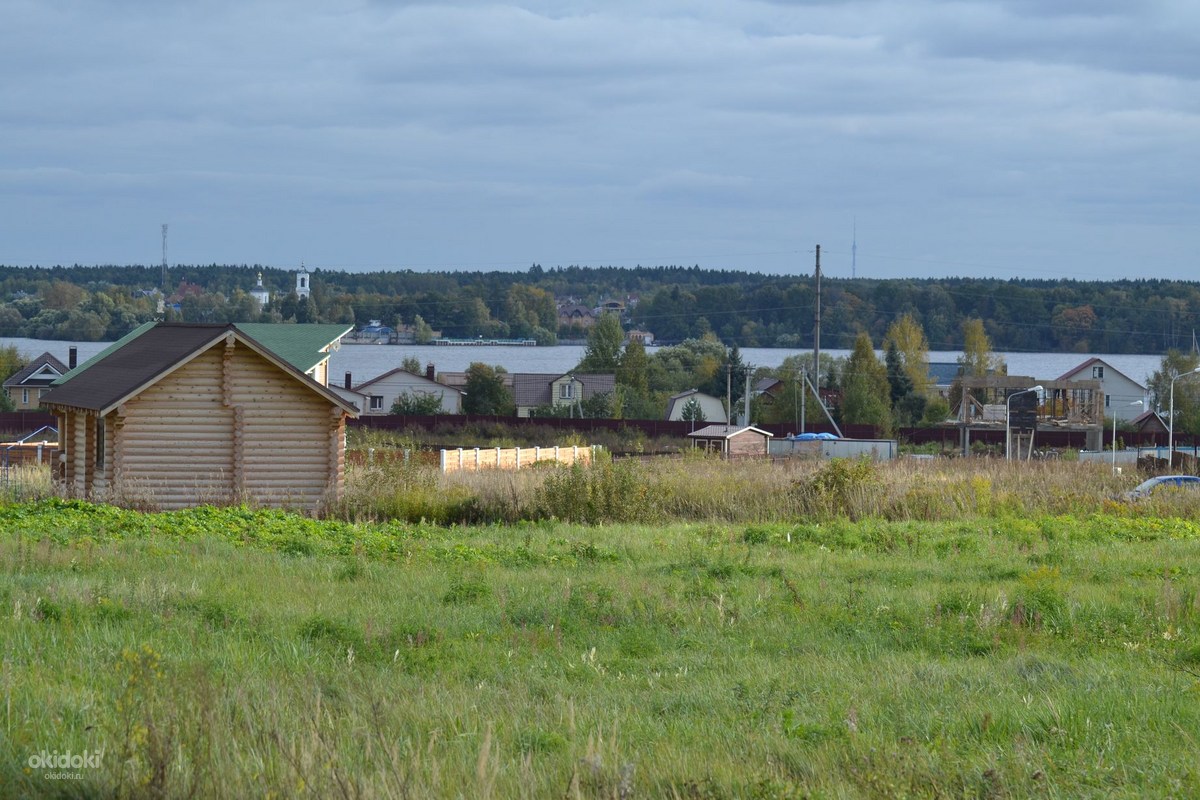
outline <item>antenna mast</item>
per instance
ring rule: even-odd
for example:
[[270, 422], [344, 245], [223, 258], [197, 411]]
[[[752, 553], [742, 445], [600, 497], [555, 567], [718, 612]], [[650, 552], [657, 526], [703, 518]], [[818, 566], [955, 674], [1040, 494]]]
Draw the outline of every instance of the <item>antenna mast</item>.
[[856, 252], [857, 248], [856, 239], [856, 218], [855, 218], [853, 227], [852, 250], [852, 279], [856, 278]]
[[816, 247], [815, 274], [816, 294], [813, 361], [813, 372], [816, 386], [820, 385], [820, 373], [819, 368], [821, 316], [821, 281], [820, 258], [820, 247], [819, 243]]
[[168, 224], [164, 222], [161, 226], [162, 240], [162, 266], [161, 286], [165, 291], [166, 284], [168, 263], [167, 258], [168, 230]]

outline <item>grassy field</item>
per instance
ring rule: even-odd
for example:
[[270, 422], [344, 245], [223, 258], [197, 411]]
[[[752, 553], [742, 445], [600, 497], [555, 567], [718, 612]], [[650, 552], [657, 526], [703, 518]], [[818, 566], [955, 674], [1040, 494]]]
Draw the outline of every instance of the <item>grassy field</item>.
[[[52, 499], [0, 505], [0, 690], [3, 694], [0, 795], [41, 797], [881, 797], [1175, 797], [1200, 795], [1200, 524], [1186, 496], [1130, 507], [1107, 498], [1122, 485], [1098, 470], [1067, 477], [961, 464], [925, 472], [852, 466], [761, 473], [786, 499], [745, 488], [744, 468], [682, 462], [621, 476], [617, 467], [443, 480], [401, 465], [386, 468], [432, 511], [472, 504], [472, 515], [506, 509], [512, 524], [442, 525], [384, 513], [405, 494], [375, 485], [374, 504], [325, 520], [236, 508], [153, 514]], [[602, 521], [628, 514], [606, 499], [678, 483], [664, 505], [647, 500], [637, 519], [593, 525], [562, 521], [573, 514]], [[56, 780], [28, 762], [41, 751], [103, 753], [98, 764]], [[714, 499], [678, 476], [688, 469]]]

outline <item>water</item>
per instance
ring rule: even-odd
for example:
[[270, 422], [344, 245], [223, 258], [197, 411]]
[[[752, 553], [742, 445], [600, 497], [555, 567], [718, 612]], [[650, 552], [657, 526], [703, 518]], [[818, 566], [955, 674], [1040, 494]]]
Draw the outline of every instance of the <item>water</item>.
[[[549, 373], [565, 373], [574, 368], [583, 357], [585, 347], [568, 345], [552, 347], [490, 346], [344, 345], [330, 358], [330, 380], [340, 384], [346, 371], [350, 371], [356, 385], [399, 366], [406, 357], [413, 356], [423, 365], [432, 362], [438, 372], [463, 372], [473, 361], [502, 366], [510, 372]], [[1060, 353], [1002, 353], [1011, 375], [1027, 375], [1039, 380], [1052, 380], [1081, 364], [1092, 356]], [[1, 338], [0, 345], [14, 345], [25, 357], [32, 358], [48, 351], [66, 364], [69, 347], [77, 347], [80, 363], [100, 352], [109, 343], [53, 341], [18, 338]], [[1144, 385], [1161, 364], [1160, 355], [1097, 355], [1129, 378]], [[760, 367], [778, 367], [787, 357], [800, 354], [811, 355], [811, 351], [777, 348], [743, 348], [740, 352], [745, 363]], [[955, 351], [932, 351], [929, 356], [931, 362], [954, 362], [962, 353]], [[835, 358], [849, 356], [849, 350], [824, 351]], [[647, 351], [652, 353], [658, 348], [650, 347]]]

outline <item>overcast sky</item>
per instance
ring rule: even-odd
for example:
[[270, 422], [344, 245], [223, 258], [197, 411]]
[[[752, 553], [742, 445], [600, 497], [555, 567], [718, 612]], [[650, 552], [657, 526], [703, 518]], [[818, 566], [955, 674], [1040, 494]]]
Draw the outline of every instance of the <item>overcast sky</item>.
[[647, 0], [478, 2], [163, 0], [0, 0], [0, 264], [159, 264], [162, 223], [169, 223], [169, 263], [234, 263], [350, 269], [523, 269], [539, 265], [684, 265], [798, 274], [811, 272], [816, 243], [827, 275], [849, 278], [855, 226], [858, 277], [1200, 277], [1200, 4], [1192, 0], [881, 0], [874, 2]]

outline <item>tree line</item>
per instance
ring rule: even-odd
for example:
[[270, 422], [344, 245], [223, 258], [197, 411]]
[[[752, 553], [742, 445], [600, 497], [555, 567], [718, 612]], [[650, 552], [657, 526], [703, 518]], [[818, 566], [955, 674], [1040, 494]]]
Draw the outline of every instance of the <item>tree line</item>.
[[[699, 340], [709, 334], [728, 346], [811, 348], [815, 325], [816, 288], [811, 278], [686, 267], [533, 267], [519, 272], [312, 271], [311, 296], [301, 299], [293, 293], [295, 271], [258, 265], [170, 266], [164, 283], [162, 267], [130, 266], [0, 267], [0, 335], [83, 340], [114, 339], [157, 314], [158, 298], [174, 299], [162, 315], [184, 321], [265, 321], [328, 322], [362, 325], [375, 318], [391, 326], [406, 325], [452, 337], [536, 338], [541, 345], [586, 335], [586, 329], [559, 326], [556, 301], [568, 298], [589, 307], [611, 298], [626, 302], [625, 326], [648, 330], [661, 342]], [[1200, 284], [1186, 281], [1143, 280], [1098, 281], [967, 278], [841, 279], [823, 279], [821, 343], [827, 348], [852, 349], [859, 332], [880, 343], [893, 323], [906, 316], [920, 324], [932, 350], [963, 350], [963, 323], [978, 318], [997, 350], [1036, 352], [1156, 353], [1190, 349], [1200, 321]], [[248, 294], [260, 272], [274, 299], [259, 309]]]

